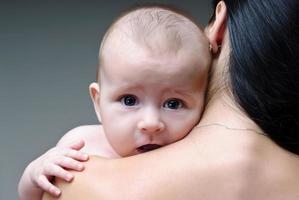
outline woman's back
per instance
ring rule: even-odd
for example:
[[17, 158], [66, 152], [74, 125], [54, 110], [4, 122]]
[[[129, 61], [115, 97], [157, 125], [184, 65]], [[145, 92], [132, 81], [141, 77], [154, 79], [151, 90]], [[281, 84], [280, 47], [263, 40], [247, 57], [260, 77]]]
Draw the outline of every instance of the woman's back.
[[[228, 130], [220, 126], [197, 128], [190, 136], [175, 144], [153, 152], [118, 160], [108, 160], [93, 156], [87, 163], [84, 173], [76, 173], [74, 181], [70, 184], [66, 184], [60, 180], [56, 183], [63, 191], [61, 199], [164, 199], [194, 199], [215, 200], [220, 199], [241, 200], [264, 199], [279, 200], [284, 199], [291, 200], [299, 199], [299, 157], [280, 148], [266, 137], [252, 132]], [[47, 196], [43, 199], [52, 199]], [[163, 161], [163, 165], [158, 164]]]

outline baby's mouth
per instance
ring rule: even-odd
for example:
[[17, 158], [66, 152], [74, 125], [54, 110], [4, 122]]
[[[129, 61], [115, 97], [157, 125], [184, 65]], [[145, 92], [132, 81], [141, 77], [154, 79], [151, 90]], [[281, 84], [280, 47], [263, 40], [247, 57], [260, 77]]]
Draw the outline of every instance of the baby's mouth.
[[155, 144], [147, 144], [142, 146], [141, 146], [137, 148], [138, 152], [141, 153], [147, 152], [150, 151], [157, 149], [161, 147], [161, 145]]

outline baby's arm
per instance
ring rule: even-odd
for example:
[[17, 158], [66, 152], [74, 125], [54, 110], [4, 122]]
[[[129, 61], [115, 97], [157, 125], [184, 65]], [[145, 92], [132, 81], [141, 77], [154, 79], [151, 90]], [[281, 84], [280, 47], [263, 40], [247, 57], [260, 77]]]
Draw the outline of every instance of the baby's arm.
[[57, 145], [49, 150], [44, 154], [35, 160], [30, 163], [26, 168], [20, 180], [18, 189], [20, 198], [22, 200], [40, 200], [44, 191], [45, 191], [55, 196], [60, 196], [61, 191], [49, 181], [55, 176], [70, 182], [73, 178], [73, 174], [64, 169], [70, 169], [78, 171], [82, 171], [84, 167], [81, 161], [85, 161], [88, 159], [88, 155], [79, 151], [81, 149], [84, 147], [84, 141], [77, 136], [82, 135], [74, 133], [83, 130], [77, 128], [70, 131], [61, 138]]

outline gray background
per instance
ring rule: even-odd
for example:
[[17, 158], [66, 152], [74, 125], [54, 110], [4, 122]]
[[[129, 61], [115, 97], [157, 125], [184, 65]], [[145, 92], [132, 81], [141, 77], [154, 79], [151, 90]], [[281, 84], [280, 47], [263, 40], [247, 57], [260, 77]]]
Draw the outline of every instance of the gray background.
[[177, 5], [192, 14], [199, 23], [203, 25], [207, 23], [211, 8], [209, 0], [186, 1], [84, 1], [23, 1], [0, 1], [0, 135], [0, 200], [7, 200], [17, 199], [17, 183], [26, 165], [55, 144], [63, 134], [72, 128], [81, 125], [98, 123], [88, 93], [88, 86], [95, 78], [97, 62], [97, 55], [101, 37], [108, 26], [121, 10], [135, 3], [150, 2], [171, 3]]

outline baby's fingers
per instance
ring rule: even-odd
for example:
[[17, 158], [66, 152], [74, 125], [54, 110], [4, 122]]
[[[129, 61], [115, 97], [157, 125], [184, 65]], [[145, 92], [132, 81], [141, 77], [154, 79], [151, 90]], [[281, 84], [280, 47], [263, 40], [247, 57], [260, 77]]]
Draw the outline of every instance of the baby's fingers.
[[84, 140], [76, 140], [78, 141], [74, 141], [67, 145], [66, 146], [72, 149], [79, 150], [84, 147], [85, 143]]
[[43, 189], [46, 192], [56, 197], [58, 197], [59, 196], [61, 192], [60, 189], [55, 186], [49, 182], [46, 176], [44, 175], [40, 175], [42, 176], [39, 176], [37, 183], [39, 187]]
[[64, 180], [69, 182], [70, 181], [74, 178], [73, 177], [72, 173], [69, 172], [65, 170], [61, 167], [57, 165], [53, 164], [49, 166], [45, 169], [45, 173], [46, 175], [58, 177]]
[[84, 161], [88, 160], [88, 156], [87, 154], [76, 150], [70, 149], [66, 150], [66, 151], [64, 155], [71, 158], [76, 159], [74, 160]]
[[56, 161], [56, 164], [64, 168], [70, 169], [78, 171], [82, 171], [84, 168], [83, 164], [80, 162], [71, 158], [67, 157], [64, 157]]

